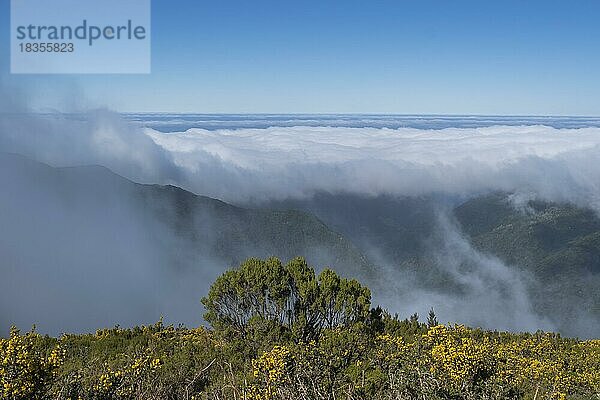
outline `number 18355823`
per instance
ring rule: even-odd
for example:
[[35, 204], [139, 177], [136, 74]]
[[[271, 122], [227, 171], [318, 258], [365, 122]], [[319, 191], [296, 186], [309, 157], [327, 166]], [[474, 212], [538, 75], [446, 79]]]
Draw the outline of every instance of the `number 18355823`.
[[19, 48], [21, 52], [34, 53], [70, 53], [75, 51], [74, 43], [70, 42], [60, 43], [48, 43], [30, 42], [25, 43], [19, 43]]

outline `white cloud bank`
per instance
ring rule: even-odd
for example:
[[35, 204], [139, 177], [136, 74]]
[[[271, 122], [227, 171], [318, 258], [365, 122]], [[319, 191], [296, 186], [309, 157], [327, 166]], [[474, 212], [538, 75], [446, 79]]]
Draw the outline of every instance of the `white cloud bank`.
[[223, 130], [190, 129], [184, 132], [167, 134], [124, 121], [118, 115], [107, 112], [96, 112], [74, 118], [18, 115], [0, 116], [0, 151], [19, 153], [54, 166], [100, 164], [132, 180], [148, 183], [174, 184], [197, 193], [233, 202], [257, 201], [309, 196], [318, 191], [333, 193], [419, 195], [436, 192], [462, 196], [495, 190], [533, 194], [549, 200], [568, 201], [600, 209], [600, 128], [559, 129], [540, 125], [522, 126], [497, 126], [478, 128], [450, 128], [439, 130], [404, 128], [291, 127], [250, 128]]
[[148, 128], [144, 131], [155, 143], [167, 152], [178, 170], [182, 172], [183, 185], [196, 192], [232, 201], [308, 196], [318, 191], [366, 194], [420, 195], [435, 192], [462, 195], [492, 190], [532, 192], [547, 199], [599, 206], [600, 184], [600, 128], [558, 129], [537, 125], [533, 126], [496, 126], [484, 128], [449, 128], [444, 130], [310, 127], [273, 127], [265, 129], [210, 130], [192, 129], [182, 133], [164, 134]]

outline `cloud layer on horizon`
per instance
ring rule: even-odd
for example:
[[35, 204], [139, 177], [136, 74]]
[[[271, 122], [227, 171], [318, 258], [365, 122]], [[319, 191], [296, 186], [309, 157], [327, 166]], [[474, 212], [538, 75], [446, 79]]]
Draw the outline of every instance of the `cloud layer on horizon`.
[[600, 209], [600, 128], [557, 129], [543, 125], [432, 129], [399, 128], [281, 127], [210, 130], [196, 129], [167, 134], [123, 120], [119, 115], [104, 110], [79, 117], [16, 115], [0, 118], [0, 151], [18, 153], [55, 166], [65, 166], [98, 164], [130, 179], [145, 183], [175, 184], [196, 193], [236, 203], [255, 202], [277, 199], [308, 197], [317, 192], [348, 193], [371, 196], [382, 194], [413, 196], [439, 193], [465, 197], [488, 191], [520, 192], [554, 201], [565, 201]]
[[439, 193], [462, 196], [496, 190], [532, 193], [548, 200], [569, 201], [598, 208], [600, 195], [600, 128], [560, 129], [536, 125], [532, 126], [498, 126], [479, 128], [450, 128], [441, 130], [309, 127], [273, 127], [265, 129], [209, 130], [191, 129], [185, 132], [166, 134], [150, 129], [143, 130], [157, 145], [168, 153], [184, 181], [179, 183], [196, 192], [230, 201], [267, 200], [274, 198], [306, 197], [320, 191], [333, 193], [342, 192], [367, 195], [387, 194], [405, 196]]

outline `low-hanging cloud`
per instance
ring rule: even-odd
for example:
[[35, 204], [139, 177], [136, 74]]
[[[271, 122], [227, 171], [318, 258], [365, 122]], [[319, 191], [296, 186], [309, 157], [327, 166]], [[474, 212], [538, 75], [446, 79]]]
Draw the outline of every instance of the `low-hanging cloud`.
[[600, 205], [600, 127], [559, 129], [545, 126], [497, 126], [474, 128], [450, 128], [434, 130], [405, 128], [281, 127], [216, 130], [190, 129], [184, 132], [167, 134], [126, 121], [116, 114], [104, 110], [76, 116], [41, 116], [13, 115], [0, 118], [0, 150], [14, 152], [57, 166], [99, 164], [138, 182], [174, 184], [197, 193], [237, 203], [256, 202], [276, 199], [309, 197], [318, 192], [372, 195], [386, 194], [407, 196], [440, 193], [463, 196], [495, 190], [528, 193], [547, 200], [572, 202], [598, 209]]
[[[530, 292], [535, 279], [517, 267], [507, 265], [497, 258], [475, 249], [446, 211], [439, 209], [437, 217], [437, 229], [430, 241], [428, 251], [435, 261], [435, 269], [427, 271], [431, 274], [435, 274], [445, 283], [440, 287], [432, 287], [423, 282], [427, 278], [418, 273], [402, 275], [403, 279], [398, 279], [399, 271], [392, 267], [382, 268], [380, 280], [387, 289], [376, 295], [377, 300], [404, 316], [415, 311], [424, 316], [431, 307], [441, 316], [441, 322], [453, 323], [458, 322], [489, 329], [516, 331], [557, 330], [557, 326], [548, 318], [535, 312]], [[578, 332], [588, 332], [585, 328]]]
[[211, 131], [198, 129], [166, 135], [148, 128], [144, 132], [170, 154], [174, 163], [182, 172], [183, 184], [190, 189], [232, 201], [260, 200], [272, 198], [307, 197], [317, 192], [342, 192], [370, 195], [387, 194], [407, 196], [434, 193], [465, 195], [493, 190], [533, 192], [546, 199], [597, 205], [600, 185], [600, 143], [600, 128], [558, 129], [542, 126], [495, 126], [482, 128], [427, 130], [404, 128], [396, 129], [308, 127], [224, 130]]
[[[600, 210], [600, 127], [557, 128], [540, 125], [471, 127], [437, 129], [298, 126], [206, 130], [196, 128], [174, 133], [165, 133], [126, 120], [116, 113], [101, 110], [82, 114], [38, 115], [13, 106], [9, 113], [0, 115], [0, 152], [21, 154], [54, 166], [102, 165], [131, 180], [144, 183], [173, 184], [197, 193], [239, 204], [251, 204], [291, 198], [308, 198], [320, 192], [365, 195], [419, 196], [433, 193], [464, 197], [497, 190], [518, 194], [513, 200], [537, 198], [569, 202]], [[447, 225], [439, 252], [447, 262], [448, 273], [466, 289], [462, 297], [421, 289], [410, 292], [404, 305], [390, 303], [396, 310], [407, 311], [441, 303], [440, 313], [449, 319], [509, 329], [535, 329], [552, 327], [546, 320], [533, 314], [523, 278], [498, 260], [475, 251], [457, 231]], [[131, 295], [119, 298], [83, 295], [94, 291], [86, 286], [69, 293], [87, 299], [80, 309], [71, 304], [75, 314], [82, 314], [98, 297], [106, 303], [99, 312], [116, 309], [124, 302], [139, 301], [139, 305], [115, 320], [137, 323], [162, 311], [162, 299], [169, 299], [168, 285], [175, 287], [191, 280], [184, 274], [168, 280], [160, 265], [164, 253], [157, 254], [156, 243], [146, 240], [145, 231], [164, 229], [136, 216], [135, 204], [117, 196], [124, 205], [116, 208], [111, 219], [134, 222], [128, 227], [131, 241], [140, 253], [131, 260], [131, 265], [146, 268], [143, 272], [130, 270], [128, 280], [136, 284]], [[84, 264], [87, 256], [106, 247], [122, 256], [120, 265], [125, 265], [131, 255], [117, 241], [105, 240], [111, 234], [101, 229], [108, 226], [104, 216], [89, 220], [95, 225], [89, 242], [98, 242], [93, 252], [61, 259], [74, 263]], [[35, 225], [26, 224], [10, 239], [21, 238], [10, 246], [18, 257], [27, 252], [26, 240]], [[19, 275], [24, 281], [14, 285], [24, 287], [28, 281], [38, 293], [43, 286], [43, 275], [32, 280], [25, 275]], [[50, 203], [42, 208], [43, 201], [34, 205], [43, 215], [57, 213], [64, 205]], [[80, 227], [67, 217], [62, 222], [74, 240]], [[476, 310], [465, 306], [482, 298], [489, 299]], [[73, 216], [83, 221], [85, 215], [94, 215], [94, 207]], [[21, 199], [5, 199], [7, 204], [18, 210]], [[48, 231], [48, 245], [65, 250], [64, 243], [54, 243]], [[24, 265], [42, 265], [44, 261], [33, 256]], [[460, 268], [465, 263], [478, 267], [466, 274]], [[129, 287], [114, 285], [112, 290], [121, 295]], [[110, 276], [98, 271], [98, 283]], [[187, 300], [199, 289], [194, 287], [188, 290]], [[68, 306], [70, 301], [53, 293]], [[19, 225], [5, 214], [4, 220]], [[82, 326], [65, 324], [77, 330]], [[206, 275], [215, 276], [214, 268]], [[29, 311], [39, 306], [32, 303]], [[47, 200], [38, 192], [38, 199]]]

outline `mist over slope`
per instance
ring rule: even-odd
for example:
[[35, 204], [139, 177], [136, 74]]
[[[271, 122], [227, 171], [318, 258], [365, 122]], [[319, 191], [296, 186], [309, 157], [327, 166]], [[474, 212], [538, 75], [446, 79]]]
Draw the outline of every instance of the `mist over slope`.
[[164, 316], [166, 321], [196, 325], [200, 323], [202, 311], [199, 299], [206, 293], [211, 282], [227, 268], [249, 257], [266, 257], [276, 254], [287, 259], [301, 255], [317, 265], [329, 265], [350, 276], [364, 276], [370, 266], [352, 245], [311, 215], [296, 211], [253, 210], [236, 207], [211, 198], [198, 196], [175, 187], [136, 184], [98, 166], [55, 168], [15, 155], [0, 153], [0, 218], [3, 228], [0, 238], [0, 329], [5, 332], [12, 323], [27, 328], [36, 323], [40, 331], [53, 333], [89, 331], [104, 326], [148, 323]]
[[[15, 153], [58, 167], [96, 164], [106, 167], [124, 177], [140, 183], [175, 185], [197, 194], [217, 198], [244, 208], [266, 209], [248, 215], [229, 205], [213, 206], [211, 213], [227, 208], [226, 234], [208, 224], [195, 224], [188, 210], [195, 196], [174, 188], [162, 188], [159, 195], [132, 197], [117, 184], [103, 201], [54, 193], [63, 185], [33, 187], [35, 193], [21, 192], [28, 199], [40, 198], [43, 205], [29, 204], [34, 210], [44, 210], [46, 190], [51, 193], [48, 211], [38, 215], [44, 226], [29, 224], [35, 234], [17, 230], [20, 239], [2, 239], [26, 265], [46, 268], [64, 245], [47, 239], [47, 247], [26, 252], [21, 244], [35, 238], [42, 243], [43, 226], [61, 227], [75, 241], [83, 225], [100, 249], [115, 248], [122, 261], [133, 257], [131, 272], [144, 264], [176, 270], [207, 259], [201, 276], [188, 275], [185, 284], [200, 281], [204, 284], [241, 255], [295, 255], [328, 236], [327, 255], [320, 258], [311, 253], [319, 265], [330, 260], [357, 274], [373, 266], [368, 283], [392, 312], [410, 313], [436, 307], [443, 320], [482, 325], [488, 328], [520, 330], [555, 329], [583, 336], [592, 335], [598, 323], [595, 300], [583, 293], [582, 315], [571, 331], [563, 329], [570, 324], [551, 316], [566, 311], [537, 301], [539, 277], [529, 260], [506, 256], [513, 254], [508, 235], [484, 243], [478, 234], [490, 228], [503, 209], [492, 207], [470, 225], [453, 214], [457, 206], [492, 192], [512, 193], [511, 211], [529, 207], [530, 200], [573, 205], [594, 215], [600, 210], [600, 129], [596, 119], [460, 118], [416, 118], [411, 122], [390, 116], [383, 123], [381, 118], [359, 116], [262, 118], [258, 116], [208, 117], [199, 122], [199, 116], [129, 115], [127, 120], [106, 110], [76, 115], [36, 115], [20, 112], [0, 116], [0, 151]], [[152, 307], [178, 290], [176, 284], [164, 292], [149, 290], [165, 277], [153, 275], [134, 298], [145, 307]], [[554, 254], [552, 268], [571, 272], [562, 277], [581, 281], [581, 269], [569, 269], [574, 257]], [[70, 257], [62, 264], [99, 270], [113, 257], [104, 255], [93, 263], [84, 263], [92, 257]], [[13, 212], [3, 214], [8, 227], [19, 223], [10, 216], [29, 203], [8, 196]], [[100, 287], [110, 287], [107, 276], [83, 284], [86, 293], [101, 293]], [[595, 255], [595, 242], [584, 235], [583, 269]], [[114, 213], [126, 234], [120, 242], [106, 223]], [[80, 190], [92, 194], [101, 178], [83, 175]], [[199, 251], [194, 240], [199, 231], [213, 244], [210, 251]], [[282, 226], [296, 220], [295, 236], [281, 236]], [[185, 308], [180, 308], [182, 322], [196, 321]], [[15, 274], [10, 263], [3, 265], [3, 274]], [[325, 225], [309, 214], [287, 211], [296, 208], [316, 215]], [[46, 172], [30, 182], [45, 182]], [[198, 127], [174, 133], [175, 126], [187, 128]], [[155, 207], [151, 214], [145, 207], [151, 202]], [[166, 235], [146, 235], [166, 229]], [[332, 244], [337, 240], [346, 243], [339, 248]], [[107, 303], [108, 310], [123, 302]], [[255, 228], [234, 229], [237, 224]], [[137, 314], [142, 319], [155, 312]], [[366, 261], [354, 245], [369, 257]], [[341, 232], [353, 245], [334, 232]], [[299, 242], [307, 246], [287, 247]], [[269, 245], [256, 241], [262, 237]]]
[[494, 254], [505, 262], [528, 273], [532, 278], [529, 290], [539, 313], [549, 316], [561, 332], [582, 335], [593, 335], [600, 331], [600, 235], [600, 219], [594, 211], [562, 203], [550, 203], [542, 201], [516, 199], [511, 195], [496, 193], [467, 201], [455, 210], [456, 218], [476, 248], [489, 254]]
[[600, 244], [597, 240], [600, 234], [600, 219], [594, 211], [566, 204], [541, 202], [504, 193], [473, 197], [466, 201], [457, 198], [433, 196], [413, 197], [334, 195], [321, 193], [309, 199], [268, 202], [268, 208], [291, 208], [309, 211], [354, 242], [377, 267], [380, 285], [376, 291], [377, 301], [404, 314], [417, 310], [423, 316], [433, 305], [440, 315], [482, 326], [513, 330], [553, 329], [569, 335], [589, 336], [600, 330], [600, 300], [597, 289], [600, 284]]

